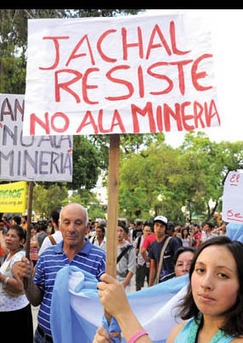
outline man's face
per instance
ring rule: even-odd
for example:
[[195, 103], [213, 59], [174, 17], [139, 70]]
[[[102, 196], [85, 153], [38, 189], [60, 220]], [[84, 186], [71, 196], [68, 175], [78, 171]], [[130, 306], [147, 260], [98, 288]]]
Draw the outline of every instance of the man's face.
[[158, 221], [154, 223], [154, 232], [156, 236], [157, 237], [159, 238], [163, 236], [164, 234], [165, 236], [166, 227], [162, 222]]
[[104, 236], [104, 234], [101, 228], [98, 227], [96, 230], [96, 234], [97, 238], [103, 238]]
[[203, 228], [203, 230], [207, 233], [211, 231], [211, 229], [209, 225], [207, 224], [205, 224]]
[[117, 229], [117, 238], [118, 242], [122, 242], [124, 238], [125, 234], [124, 229], [122, 227], [118, 226]]
[[149, 236], [152, 232], [150, 226], [146, 225], [143, 230], [143, 236], [145, 237]]
[[64, 243], [70, 246], [78, 246], [82, 244], [87, 231], [86, 222], [86, 214], [84, 210], [79, 206], [76, 204], [70, 204], [72, 205], [66, 207], [62, 212], [60, 229], [62, 233], [64, 241]]

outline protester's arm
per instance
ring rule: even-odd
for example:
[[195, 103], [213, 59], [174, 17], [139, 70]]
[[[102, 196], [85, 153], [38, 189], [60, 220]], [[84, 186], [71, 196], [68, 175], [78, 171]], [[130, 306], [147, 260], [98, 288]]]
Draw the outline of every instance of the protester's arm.
[[33, 281], [32, 274], [33, 276], [33, 266], [29, 260], [25, 257], [23, 257], [21, 261], [16, 264], [17, 269], [16, 272], [21, 279], [22, 279], [26, 296], [30, 302], [33, 306], [39, 306], [41, 302], [43, 297], [43, 293], [42, 291]]
[[125, 288], [129, 283], [134, 274], [134, 272], [133, 274], [130, 270], [127, 275], [126, 276], [126, 277], [122, 283], [123, 287]]
[[6, 247], [5, 239], [2, 231], [0, 231], [0, 245], [5, 254], [9, 253], [8, 252], [8, 249]]
[[148, 256], [148, 253], [146, 248], [145, 247], [141, 247], [140, 251], [142, 256], [145, 261], [145, 262], [149, 262], [150, 260]]
[[[115, 317], [121, 329], [126, 341], [127, 341], [136, 334], [143, 329], [143, 328], [137, 319], [130, 306], [123, 287], [119, 282], [110, 276], [104, 273], [101, 278], [102, 282], [98, 284], [100, 300], [106, 311]], [[143, 336], [135, 341], [138, 343], [152, 343], [148, 336]], [[97, 340], [93, 342], [110, 342], [107, 340]]]
[[19, 277], [15, 270], [16, 268], [17, 263], [15, 263], [12, 268], [12, 273], [13, 273], [12, 277], [9, 277], [1, 273], [0, 274], [0, 282], [2, 282], [5, 288], [10, 291], [17, 294], [17, 293], [22, 292], [24, 290], [22, 281]]
[[151, 259], [150, 262], [150, 266], [149, 281], [149, 287], [153, 286], [155, 280], [156, 274], [156, 261], [153, 259]]
[[129, 283], [134, 274], [135, 274], [136, 270], [136, 257], [135, 250], [133, 247], [128, 253], [128, 274], [127, 274], [125, 279], [122, 283], [124, 287], [125, 288]]
[[150, 260], [148, 256], [148, 250], [150, 245], [149, 240], [149, 239], [150, 238], [146, 237], [143, 242], [142, 247], [140, 249], [141, 254], [145, 261], [145, 262], [149, 262]]

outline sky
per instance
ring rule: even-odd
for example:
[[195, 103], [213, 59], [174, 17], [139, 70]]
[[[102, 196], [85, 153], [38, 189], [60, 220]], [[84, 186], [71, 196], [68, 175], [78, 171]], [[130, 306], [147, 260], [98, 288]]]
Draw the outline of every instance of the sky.
[[[211, 141], [219, 142], [225, 140], [232, 142], [243, 140], [243, 10], [158, 10], [146, 10], [143, 14], [162, 14], [185, 13], [190, 17], [197, 17], [201, 19], [205, 26], [211, 31], [212, 45], [214, 57], [214, 70], [216, 82], [218, 105], [221, 121], [221, 126], [209, 128], [201, 131], [203, 131], [207, 134]], [[176, 147], [183, 143], [185, 132], [166, 132], [165, 137], [166, 143]], [[101, 177], [97, 186], [100, 194], [100, 198], [106, 199], [106, 190], [101, 185]]]
[[[160, 14], [184, 13], [190, 18], [196, 17], [201, 19], [203, 25], [211, 31], [212, 43], [214, 58], [214, 69], [216, 84], [218, 103], [218, 108], [221, 120], [221, 126], [202, 130], [209, 136], [210, 140], [218, 142], [225, 140], [233, 142], [243, 140], [243, 49], [243, 10], [158, 10], [147, 10], [146, 13], [153, 14]], [[176, 147], [180, 145], [183, 141], [185, 133], [179, 132], [170, 132], [165, 134], [166, 143]]]

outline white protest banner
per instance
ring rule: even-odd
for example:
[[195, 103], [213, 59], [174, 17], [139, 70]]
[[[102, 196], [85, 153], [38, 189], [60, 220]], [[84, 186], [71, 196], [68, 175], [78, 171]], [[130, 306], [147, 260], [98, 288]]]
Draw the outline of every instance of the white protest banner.
[[0, 94], [0, 180], [50, 181], [54, 182], [59, 181], [72, 181], [72, 150], [73, 144], [71, 136], [64, 135], [58, 136], [48, 136], [24, 137], [22, 132], [23, 128], [24, 108], [24, 95]]
[[227, 177], [224, 185], [223, 200], [223, 204], [222, 219], [227, 222], [230, 222], [239, 224], [243, 223], [243, 172], [230, 171]]
[[78, 134], [149, 133], [201, 129], [220, 125], [220, 117], [218, 109], [213, 71], [213, 55], [210, 40], [210, 33], [200, 29], [198, 22], [190, 23], [183, 15], [143, 16], [135, 16], [103, 18], [55, 19], [36, 19], [28, 21], [28, 53], [26, 87], [26, 103], [24, 125], [24, 135]]

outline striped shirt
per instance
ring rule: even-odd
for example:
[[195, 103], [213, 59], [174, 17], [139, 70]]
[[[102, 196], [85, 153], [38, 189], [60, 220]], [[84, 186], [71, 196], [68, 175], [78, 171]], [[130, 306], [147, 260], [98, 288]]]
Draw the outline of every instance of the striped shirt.
[[70, 264], [93, 274], [99, 281], [101, 276], [105, 271], [105, 263], [106, 253], [101, 249], [93, 245], [86, 238], [86, 243], [83, 249], [75, 255], [71, 263], [63, 250], [63, 241], [62, 241], [56, 245], [46, 249], [39, 257], [37, 264], [37, 270], [34, 278], [34, 282], [44, 293], [38, 314], [38, 324], [43, 331], [49, 335], [51, 335], [50, 318], [51, 302], [55, 279], [58, 271], [65, 266]]

